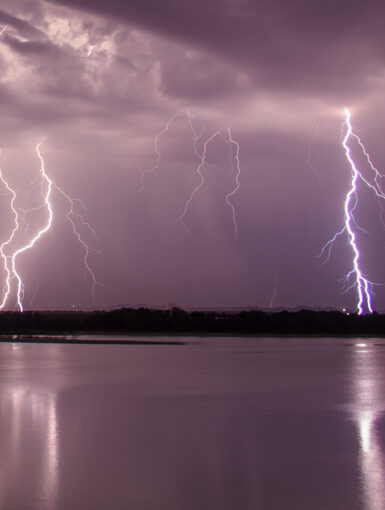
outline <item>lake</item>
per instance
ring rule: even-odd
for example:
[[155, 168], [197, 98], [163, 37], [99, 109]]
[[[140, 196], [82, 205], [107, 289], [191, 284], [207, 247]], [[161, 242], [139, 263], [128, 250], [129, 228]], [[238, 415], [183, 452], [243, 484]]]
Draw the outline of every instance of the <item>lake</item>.
[[11, 510], [278, 510], [385, 510], [385, 339], [257, 338], [183, 338], [184, 345], [124, 345], [0, 344], [0, 510]]

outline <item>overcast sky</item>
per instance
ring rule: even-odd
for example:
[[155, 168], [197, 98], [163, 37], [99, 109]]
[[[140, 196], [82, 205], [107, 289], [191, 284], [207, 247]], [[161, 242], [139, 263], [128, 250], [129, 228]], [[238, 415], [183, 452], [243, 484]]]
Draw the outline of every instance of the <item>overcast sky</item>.
[[[35, 148], [38, 142], [48, 178], [74, 200], [72, 219], [83, 242], [91, 248], [84, 267], [85, 246], [76, 238], [67, 217], [70, 205], [65, 195], [53, 186], [50, 198], [53, 214], [52, 226], [33, 246], [16, 257], [16, 269], [24, 282], [24, 308], [100, 308], [139, 304], [165, 306], [173, 303], [185, 307], [333, 307], [355, 309], [358, 297], [354, 288], [344, 294], [341, 278], [353, 268], [353, 255], [345, 234], [339, 237], [328, 262], [318, 256], [325, 242], [344, 227], [344, 202], [352, 177], [342, 144], [344, 108], [349, 107], [355, 132], [361, 137], [374, 165], [385, 173], [384, 131], [385, 125], [384, 85], [385, 39], [383, 30], [384, 6], [382, 1], [193, 0], [2, 0], [0, 8], [0, 166], [4, 179], [17, 194], [13, 203], [21, 223], [12, 240], [2, 248], [5, 257], [27, 244], [47, 222], [48, 212], [44, 199], [48, 181], [39, 180], [40, 162]], [[385, 239], [378, 198], [360, 181], [354, 215], [362, 271], [372, 282], [385, 283]], [[15, 226], [10, 193], [3, 183], [0, 190], [1, 244], [8, 240]], [[351, 144], [352, 154], [368, 180], [374, 178], [356, 143]], [[385, 310], [385, 286], [374, 287], [373, 305], [376, 310]], [[17, 279], [13, 278], [5, 308], [15, 309]], [[93, 299], [91, 270], [97, 279]], [[6, 272], [3, 268], [1, 278], [6, 284]]]

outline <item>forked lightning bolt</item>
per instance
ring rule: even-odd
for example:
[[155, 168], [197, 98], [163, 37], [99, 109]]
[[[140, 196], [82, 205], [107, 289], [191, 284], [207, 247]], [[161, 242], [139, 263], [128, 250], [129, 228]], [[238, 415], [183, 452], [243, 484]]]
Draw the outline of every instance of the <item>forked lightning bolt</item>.
[[14, 226], [10, 235], [8, 239], [1, 244], [0, 248], [0, 252], [3, 262], [4, 269], [6, 274], [6, 281], [4, 289], [3, 299], [0, 305], [0, 309], [3, 309], [8, 299], [9, 294], [11, 289], [11, 282], [13, 275], [12, 270], [10, 267], [10, 261], [4, 250], [13, 240], [17, 231], [19, 227], [18, 219], [18, 215], [17, 211], [15, 207], [15, 201], [17, 196], [15, 190], [12, 189], [4, 178], [0, 170], [0, 178], [2, 182], [5, 186], [8, 191], [12, 196], [10, 205], [12, 212], [14, 216]]
[[[92, 283], [92, 298], [95, 299], [95, 288], [98, 282], [92, 269], [90, 268], [88, 260], [90, 251], [97, 251], [96, 249], [90, 248], [81, 236], [71, 216], [75, 216], [80, 219], [81, 223], [90, 231], [96, 240], [96, 233], [89, 223], [84, 220], [82, 215], [74, 211], [74, 206], [75, 202], [79, 202], [84, 210], [86, 209], [82, 201], [78, 199], [72, 199], [65, 191], [52, 181], [50, 181], [52, 186], [65, 198], [69, 205], [69, 209], [66, 215], [67, 220], [69, 221], [72, 227], [73, 234], [81, 245], [84, 251], [84, 255], [83, 259], [84, 265]], [[38, 156], [41, 162], [41, 167], [44, 171], [46, 177], [44, 161], [40, 152], [40, 144], [38, 144], [36, 148]]]
[[[67, 220], [71, 223], [73, 232], [78, 241], [82, 246], [85, 252], [83, 260], [87, 271], [92, 281], [92, 294], [94, 298], [95, 287], [97, 283], [95, 276], [89, 265], [88, 260], [89, 253], [91, 249], [83, 239], [78, 230], [72, 216], [78, 217], [83, 225], [87, 227], [95, 237], [95, 232], [79, 213], [74, 212], [74, 204], [77, 200], [84, 207], [80, 200], [71, 198], [55, 183], [50, 178], [47, 174], [44, 160], [41, 153], [39, 143], [36, 147], [36, 152], [40, 162], [40, 173], [38, 182], [33, 185], [39, 184], [43, 200], [43, 204], [28, 210], [16, 209], [15, 204], [17, 193], [4, 178], [0, 171], [0, 179], [5, 186], [7, 190], [11, 195], [11, 209], [14, 216], [14, 227], [9, 237], [0, 247], [0, 253], [6, 275], [6, 281], [3, 295], [3, 299], [0, 305], [0, 309], [3, 309], [7, 303], [10, 295], [12, 279], [15, 279], [17, 283], [17, 305], [20, 311], [23, 311], [24, 285], [18, 269], [17, 262], [19, 255], [33, 248], [36, 244], [51, 228], [54, 215], [54, 211], [52, 203], [52, 193], [54, 189], [63, 195], [69, 205], [69, 210], [66, 215]], [[25, 215], [29, 212], [40, 209], [45, 209], [46, 213], [46, 218], [45, 222], [38, 232], [22, 246], [14, 250], [11, 255], [6, 255], [6, 249], [14, 240], [17, 233], [25, 222]]]
[[[375, 283], [370, 281], [363, 272], [360, 265], [360, 260], [361, 256], [358, 244], [357, 235], [357, 230], [363, 230], [357, 225], [354, 214], [358, 201], [358, 183], [359, 181], [372, 190], [378, 199], [385, 199], [385, 195], [381, 187], [381, 182], [382, 176], [374, 166], [361, 140], [352, 130], [350, 111], [345, 109], [343, 128], [345, 129], [345, 134], [342, 141], [342, 145], [351, 171], [351, 185], [345, 197], [344, 208], [344, 227], [332, 237], [324, 246], [319, 256], [326, 255], [325, 263], [329, 259], [331, 251], [337, 239], [341, 236], [345, 234], [352, 252], [353, 258], [353, 268], [344, 276], [345, 292], [355, 287], [357, 294], [357, 311], [359, 315], [363, 314], [365, 311], [373, 313], [372, 298], [372, 290]], [[362, 151], [366, 158], [371, 169], [374, 173], [373, 181], [369, 182], [358, 168], [352, 157], [349, 143], [352, 139], [357, 141]]]
[[94, 251], [97, 252], [97, 250], [90, 248], [86, 242], [83, 239], [78, 231], [75, 223], [72, 218], [72, 216], [78, 217], [83, 225], [87, 227], [90, 231], [96, 240], [96, 234], [93, 228], [83, 219], [82, 215], [74, 212], [74, 200], [63, 191], [60, 187], [53, 183], [53, 185], [57, 191], [58, 191], [64, 196], [67, 201], [69, 205], [69, 209], [66, 215], [67, 220], [69, 221], [72, 227], [73, 233], [76, 238], [83, 248], [84, 252], [83, 262], [86, 269], [91, 279], [92, 283], [92, 295], [93, 301], [95, 298], [95, 290], [96, 286], [99, 282], [97, 281], [94, 273], [90, 267], [88, 260], [90, 251]]
[[[187, 123], [193, 135], [193, 150], [194, 154], [199, 161], [199, 165], [195, 170], [193, 176], [199, 176], [199, 181], [190, 194], [185, 204], [183, 211], [174, 223], [174, 227], [179, 223], [187, 233], [188, 229], [184, 219], [195, 196], [202, 187], [205, 181], [204, 172], [205, 168], [216, 167], [206, 161], [206, 157], [208, 145], [212, 140], [221, 134], [220, 130], [215, 131], [212, 135], [207, 138], [203, 145], [202, 152], [198, 148], [198, 143], [203, 136], [205, 129], [203, 125], [198, 133], [193, 122], [195, 115], [186, 111]], [[232, 200], [236, 194], [240, 186], [239, 178], [241, 173], [239, 157], [240, 146], [232, 137], [230, 129], [227, 129], [227, 139], [229, 145], [230, 161], [232, 169], [230, 174], [235, 176], [235, 183], [234, 187], [225, 197], [225, 201], [231, 210], [234, 229], [234, 241], [236, 241], [238, 233], [238, 227], [235, 208]], [[163, 129], [159, 132], [154, 141], [154, 149], [156, 156], [156, 160], [154, 166], [142, 171], [140, 178], [140, 187], [134, 195], [132, 200], [135, 200], [140, 193], [142, 193], [145, 187], [145, 179], [148, 173], [152, 173], [159, 169], [162, 155], [159, 149], [159, 141], [161, 137], [169, 131], [171, 123], [181, 114], [176, 112], [168, 121]]]
[[360, 175], [352, 158], [350, 149], [348, 145], [348, 141], [352, 133], [349, 110], [345, 110], [346, 135], [343, 141], [343, 146], [345, 150], [346, 157], [349, 162], [351, 169], [351, 187], [346, 196], [344, 207], [345, 215], [345, 226], [348, 236], [348, 241], [353, 253], [353, 268], [346, 277], [347, 282], [351, 276], [355, 281], [355, 285], [358, 297], [357, 308], [359, 314], [363, 313], [364, 301], [370, 313], [373, 312], [371, 301], [371, 287], [372, 283], [364, 276], [360, 267], [360, 252], [357, 243], [356, 234], [354, 230], [354, 226], [355, 222], [352, 216], [357, 204], [357, 181]]
[[197, 144], [200, 138], [202, 137], [205, 130], [203, 126], [201, 130], [201, 131], [198, 135], [193, 124], [194, 115], [189, 112], [187, 112], [187, 117], [189, 126], [193, 135], [193, 145], [194, 153], [199, 160], [201, 159], [201, 155], [198, 153]]
[[[231, 200], [236, 194], [240, 186], [239, 178], [241, 173], [239, 155], [240, 148], [238, 143], [232, 137], [230, 128], [227, 129], [228, 137], [230, 164], [232, 168], [231, 174], [235, 173], [235, 186], [225, 197], [225, 202], [231, 208], [234, 231], [234, 243], [237, 239], [238, 233], [238, 227], [235, 208]], [[190, 125], [194, 135], [194, 152], [200, 160], [200, 163], [196, 170], [196, 172], [200, 178], [199, 182], [192, 191], [185, 205], [185, 207], [181, 215], [176, 220], [175, 225], [179, 222], [186, 231], [189, 231], [184, 220], [190, 206], [197, 192], [200, 190], [204, 183], [204, 176], [203, 171], [206, 166], [209, 166], [206, 160], [207, 146], [214, 138], [221, 134], [220, 129], [214, 133], [204, 142], [202, 154], [199, 154], [196, 147], [196, 143], [199, 138], [197, 136], [191, 122], [191, 118], [189, 117]], [[233, 152], [233, 148], [235, 145], [235, 155]], [[234, 169], [234, 159], [236, 164]], [[202, 132], [199, 137], [204, 133]]]
[[[20, 248], [16, 249], [10, 257], [11, 259], [11, 270], [12, 276], [16, 278], [17, 282], [17, 302], [19, 310], [23, 311], [24, 286], [20, 275], [16, 267], [16, 262], [19, 255], [24, 252], [32, 248], [37, 242], [51, 227], [53, 216], [53, 212], [51, 200], [52, 186], [52, 182], [46, 173], [43, 159], [40, 152], [40, 144], [37, 144], [36, 150], [41, 163], [40, 171], [41, 183], [41, 187], [44, 198], [44, 203], [47, 214], [47, 219], [45, 224], [29, 242]], [[16, 212], [16, 222], [18, 228], [19, 226], [18, 219], [18, 215]], [[6, 300], [6, 298], [1, 306], [4, 307]], [[47, 191], [43, 191], [45, 187]], [[13, 196], [13, 201], [15, 197]]]

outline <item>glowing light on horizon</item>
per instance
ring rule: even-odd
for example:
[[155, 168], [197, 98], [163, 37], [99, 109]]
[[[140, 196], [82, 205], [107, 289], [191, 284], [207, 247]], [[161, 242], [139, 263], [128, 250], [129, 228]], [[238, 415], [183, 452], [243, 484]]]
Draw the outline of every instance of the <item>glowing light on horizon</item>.
[[[319, 256], [326, 255], [324, 263], [329, 260], [332, 248], [339, 237], [346, 234], [348, 242], [353, 255], [353, 267], [345, 276], [343, 280], [346, 292], [355, 287], [357, 294], [357, 311], [360, 316], [365, 312], [373, 313], [372, 296], [372, 290], [375, 283], [369, 280], [363, 272], [360, 263], [361, 253], [358, 245], [357, 232], [359, 230], [368, 233], [360, 227], [359, 227], [355, 219], [354, 215], [358, 202], [358, 181], [362, 182], [365, 186], [372, 190], [378, 199], [385, 199], [385, 195], [381, 187], [381, 182], [382, 176], [373, 164], [363, 144], [358, 135], [354, 133], [352, 128], [350, 111], [346, 108], [344, 112], [344, 119], [343, 126], [345, 133], [342, 143], [346, 158], [349, 164], [351, 173], [351, 185], [345, 196], [344, 209], [344, 227], [334, 235], [323, 247]], [[373, 181], [368, 181], [359, 169], [353, 159], [349, 145], [351, 139], [355, 139], [364, 154], [371, 170], [375, 173]], [[384, 222], [381, 215], [381, 222], [384, 227]]]

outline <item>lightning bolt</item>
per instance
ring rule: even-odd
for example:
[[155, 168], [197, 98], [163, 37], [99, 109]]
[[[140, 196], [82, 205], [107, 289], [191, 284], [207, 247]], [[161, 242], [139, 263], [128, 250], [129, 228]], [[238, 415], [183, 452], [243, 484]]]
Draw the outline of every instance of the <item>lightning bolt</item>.
[[228, 205], [231, 209], [234, 228], [234, 242], [236, 242], [238, 234], [238, 227], [235, 208], [230, 198], [234, 198], [240, 186], [239, 178], [241, 173], [239, 157], [240, 146], [232, 137], [231, 132], [229, 127], [228, 130], [228, 137], [230, 149], [230, 159], [232, 165], [233, 157], [233, 153], [232, 148], [234, 145], [236, 149], [235, 154], [236, 167], [235, 174], [235, 186], [231, 192], [226, 195], [225, 200]]
[[196, 170], [199, 177], [199, 181], [197, 185], [193, 189], [189, 197], [186, 202], [183, 212], [181, 214], [176, 220], [174, 224], [174, 228], [179, 222], [186, 232], [188, 232], [188, 228], [184, 220], [190, 206], [196, 194], [202, 187], [205, 181], [203, 171], [205, 164], [206, 160], [207, 146], [216, 136], [221, 135], [219, 130], [212, 134], [209, 138], [207, 138], [204, 144], [202, 154], [198, 157], [200, 158], [200, 162]]
[[273, 292], [269, 305], [270, 310], [272, 307], [273, 309], [274, 302], [275, 302], [278, 290], [279, 273], [279, 269], [277, 269], [277, 272], [276, 272], [274, 285]]
[[[36, 151], [41, 164], [40, 169], [41, 185], [44, 199], [44, 203], [47, 214], [47, 220], [45, 224], [28, 243], [14, 252], [11, 258], [12, 262], [12, 272], [17, 281], [17, 303], [20, 311], [22, 312], [23, 308], [24, 286], [21, 277], [16, 268], [16, 262], [19, 255], [32, 248], [45, 233], [48, 232], [51, 227], [53, 219], [53, 210], [51, 200], [52, 189], [53, 185], [51, 180], [46, 173], [44, 160], [40, 151], [40, 143], [36, 145]], [[46, 190], [44, 193], [44, 186]]]
[[[81, 214], [75, 212], [75, 203], [79, 202], [85, 210], [84, 204], [78, 199], [73, 199], [58, 186], [47, 174], [43, 157], [40, 150], [41, 143], [38, 143], [35, 148], [40, 164], [39, 180], [33, 183], [34, 186], [39, 185], [41, 194], [43, 198], [43, 204], [26, 210], [21, 209], [16, 209], [15, 202], [17, 195], [16, 191], [8, 183], [0, 171], [0, 179], [5, 186], [8, 192], [12, 195], [11, 202], [11, 209], [14, 216], [14, 227], [9, 237], [0, 247], [0, 254], [6, 274], [6, 283], [4, 288], [3, 299], [0, 305], [0, 309], [4, 308], [9, 298], [12, 280], [16, 278], [17, 286], [17, 305], [20, 311], [23, 311], [24, 285], [20, 274], [18, 268], [17, 262], [19, 255], [33, 248], [38, 242], [51, 228], [54, 216], [54, 211], [52, 203], [52, 194], [54, 189], [61, 194], [69, 204], [69, 208], [65, 218], [71, 223], [73, 233], [84, 250], [83, 262], [92, 282], [92, 295], [94, 300], [95, 294], [95, 287], [98, 282], [89, 264], [88, 259], [90, 251], [98, 251], [89, 247], [80, 234], [77, 228], [73, 217], [80, 219], [82, 225], [89, 229], [89, 230], [96, 239], [96, 234], [90, 225], [83, 218]], [[21, 229], [21, 216], [24, 225], [26, 225], [25, 218], [26, 213], [42, 209], [45, 209], [47, 218], [44, 224], [32, 238], [28, 239], [28, 242], [14, 251], [11, 255], [6, 255], [5, 250], [15, 238], [17, 231]]]
[[[187, 124], [191, 130], [193, 141], [193, 150], [194, 154], [199, 161], [199, 165], [195, 170], [192, 176], [199, 176], [199, 181], [191, 192], [180, 215], [174, 222], [174, 229], [179, 222], [186, 232], [188, 232], [188, 228], [184, 220], [190, 206], [195, 196], [204, 184], [205, 180], [203, 171], [207, 167], [212, 167], [216, 166], [207, 162], [206, 157], [208, 144], [216, 137], [222, 135], [220, 130], [215, 131], [212, 135], [207, 138], [203, 145], [202, 152], [198, 151], [198, 143], [206, 130], [203, 125], [198, 133], [193, 122], [195, 116], [189, 111], [186, 112]], [[236, 241], [238, 233], [238, 228], [235, 208], [232, 200], [236, 194], [240, 186], [239, 178], [241, 170], [240, 167], [239, 154], [240, 148], [238, 143], [232, 137], [229, 127], [226, 133], [228, 133], [227, 140], [230, 152], [230, 161], [232, 168], [231, 174], [235, 174], [235, 183], [234, 187], [225, 197], [226, 204], [231, 208], [234, 230], [234, 242]], [[180, 116], [180, 113], [175, 113], [168, 121], [163, 129], [156, 136], [154, 142], [154, 151], [156, 155], [156, 160], [154, 166], [142, 171], [140, 178], [140, 187], [134, 195], [132, 200], [135, 200], [139, 194], [143, 192], [145, 187], [145, 181], [147, 174], [152, 173], [159, 169], [162, 155], [159, 149], [159, 141], [162, 136], [168, 132], [172, 123], [176, 117]], [[234, 159], [236, 164], [234, 168]]]
[[[201, 162], [195, 172], [200, 178], [198, 183], [191, 193], [185, 205], [185, 207], [182, 213], [177, 219], [174, 226], [179, 222], [186, 232], [188, 229], [184, 219], [193, 200], [196, 194], [204, 184], [204, 180], [203, 169], [207, 166], [212, 166], [207, 163], [206, 158], [207, 146], [218, 135], [222, 136], [220, 130], [216, 131], [208, 138], [204, 144], [202, 153], [199, 155], [197, 148], [197, 143], [199, 139], [203, 134], [203, 128], [199, 136], [197, 134], [192, 123], [193, 116], [188, 113], [188, 120], [193, 134], [194, 148], [194, 152]], [[238, 143], [232, 137], [230, 128], [227, 129], [228, 136], [227, 140], [229, 145], [229, 150], [230, 162], [232, 169], [231, 174], [235, 173], [235, 186], [225, 197], [226, 204], [230, 207], [232, 213], [232, 217], [234, 228], [234, 242], [236, 242], [238, 234], [238, 227], [235, 208], [231, 200], [236, 194], [240, 186], [239, 177], [241, 172], [240, 165], [239, 154], [240, 148]], [[236, 164], [235, 169], [232, 161], [235, 159]], [[236, 148], [234, 156], [233, 152], [233, 145]]]
[[[357, 309], [358, 315], [363, 314], [365, 310], [373, 314], [372, 299], [372, 289], [375, 284], [366, 278], [360, 267], [360, 259], [361, 255], [358, 247], [356, 230], [362, 230], [357, 224], [354, 217], [354, 213], [358, 202], [357, 188], [359, 180], [371, 189], [378, 198], [385, 199], [385, 195], [382, 191], [380, 184], [381, 175], [372, 163], [364, 146], [358, 136], [354, 133], [352, 128], [350, 111], [345, 108], [343, 127], [345, 134], [342, 141], [342, 145], [351, 171], [351, 185], [345, 196], [344, 209], [344, 227], [332, 237], [323, 247], [319, 256], [327, 255], [325, 262], [329, 259], [332, 248], [339, 237], [346, 234], [348, 242], [352, 252], [353, 258], [353, 268], [347, 273], [343, 279], [343, 284], [346, 292], [355, 287], [357, 294]], [[366, 179], [358, 169], [352, 157], [348, 142], [354, 138], [359, 144], [371, 168], [375, 173], [374, 181], [370, 182]]]
[[0, 37], [2, 36], [7, 29], [8, 27], [8, 25], [5, 25], [0, 31]]
[[57, 184], [53, 183], [53, 185], [57, 191], [61, 193], [62, 195], [67, 201], [69, 205], [69, 209], [66, 215], [67, 220], [70, 222], [74, 236], [75, 236], [82, 247], [84, 251], [83, 262], [87, 272], [88, 273], [92, 283], [92, 295], [93, 301], [95, 298], [95, 291], [96, 285], [101, 282], [97, 281], [94, 273], [90, 267], [88, 259], [91, 251], [95, 252], [100, 253], [99, 251], [89, 247], [87, 243], [83, 239], [80, 234], [72, 217], [73, 216], [77, 217], [81, 221], [82, 225], [86, 227], [92, 234], [95, 240], [97, 240], [96, 232], [90, 225], [90, 224], [83, 219], [82, 215], [74, 211], [74, 204], [76, 200], [82, 203], [79, 199], [73, 199], [58, 186]]
[[[78, 218], [83, 226], [85, 226], [92, 234], [95, 240], [97, 240], [96, 232], [95, 231], [88, 222], [86, 222], [81, 214], [75, 212], [75, 202], [79, 203], [85, 211], [86, 207], [80, 199], [73, 199], [61, 188], [54, 182], [50, 181], [52, 186], [64, 197], [69, 205], [69, 209], [66, 215], [67, 219], [71, 225], [73, 233], [84, 251], [83, 262], [92, 283], [92, 298], [95, 299], [95, 289], [97, 284], [99, 283], [96, 279], [95, 275], [90, 266], [88, 259], [91, 251], [99, 253], [99, 251], [89, 247], [87, 243], [83, 239], [75, 224], [74, 220], [72, 218], [73, 216]], [[39, 143], [36, 148], [38, 156], [41, 162], [41, 167], [43, 170], [43, 175], [46, 176], [44, 162], [39, 149], [40, 145]]]
[[385, 200], [385, 194], [382, 189], [381, 182], [384, 176], [382, 175], [374, 165], [367, 151], [360, 138], [356, 134], [352, 132], [352, 136], [358, 143], [368, 163], [370, 168], [374, 173], [374, 177], [371, 182], [364, 178], [364, 176], [360, 174], [360, 177], [364, 184], [368, 186], [375, 194], [377, 196], [381, 213], [380, 220], [383, 228], [385, 229], [385, 225], [384, 212], [382, 204], [381, 199]]
[[192, 114], [189, 112], [187, 112], [187, 118], [189, 126], [193, 135], [193, 147], [195, 156], [200, 160], [202, 156], [198, 153], [197, 144], [200, 139], [203, 135], [205, 128], [202, 126], [201, 132], [198, 135], [193, 124], [193, 119], [195, 118], [194, 114]]
[[156, 160], [154, 166], [145, 170], [141, 172], [140, 179], [140, 186], [137, 192], [134, 194], [133, 199], [134, 200], [143, 192], [145, 185], [145, 179], [147, 174], [152, 173], [159, 169], [159, 167], [162, 157], [161, 153], [160, 153], [158, 144], [160, 139], [165, 133], [169, 131], [171, 125], [175, 118], [179, 116], [179, 113], [175, 113], [168, 121], [163, 129], [159, 132], [155, 138], [154, 143], [154, 149], [156, 156]]
[[14, 226], [10, 235], [8, 239], [1, 244], [0, 249], [0, 254], [3, 261], [4, 268], [6, 275], [6, 283], [4, 288], [3, 299], [0, 305], [0, 309], [3, 309], [8, 299], [11, 289], [11, 282], [13, 275], [12, 271], [9, 264], [9, 258], [4, 251], [7, 246], [12, 242], [19, 227], [18, 219], [18, 215], [17, 211], [15, 207], [15, 201], [17, 197], [16, 191], [12, 189], [4, 178], [1, 169], [0, 171], [0, 179], [6, 188], [8, 192], [12, 195], [10, 206], [12, 212], [14, 216]]

